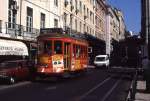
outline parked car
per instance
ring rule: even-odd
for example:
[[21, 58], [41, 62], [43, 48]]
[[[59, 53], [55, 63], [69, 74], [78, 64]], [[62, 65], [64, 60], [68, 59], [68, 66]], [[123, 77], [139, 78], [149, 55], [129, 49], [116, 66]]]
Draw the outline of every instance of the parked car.
[[22, 80], [28, 78], [30, 73], [28, 65], [28, 62], [24, 60], [15, 60], [13, 61], [5, 61], [1, 63], [0, 64], [0, 78], [1, 80], [5, 80], [9, 81], [9, 83], [13, 84], [18, 80]]
[[104, 66], [108, 68], [110, 63], [109, 60], [109, 59], [108, 55], [98, 55], [95, 57], [94, 64], [96, 67], [100, 67]]

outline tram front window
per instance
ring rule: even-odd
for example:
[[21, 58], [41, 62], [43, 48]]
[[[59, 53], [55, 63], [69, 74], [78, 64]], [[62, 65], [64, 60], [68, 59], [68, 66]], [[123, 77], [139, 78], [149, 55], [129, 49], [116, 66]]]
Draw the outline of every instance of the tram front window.
[[54, 44], [54, 53], [57, 54], [62, 54], [62, 42], [60, 41], [55, 41]]
[[41, 53], [44, 54], [42, 53], [52, 55], [52, 41], [42, 41], [44, 42], [40, 42], [39, 45], [39, 49], [40, 53]]

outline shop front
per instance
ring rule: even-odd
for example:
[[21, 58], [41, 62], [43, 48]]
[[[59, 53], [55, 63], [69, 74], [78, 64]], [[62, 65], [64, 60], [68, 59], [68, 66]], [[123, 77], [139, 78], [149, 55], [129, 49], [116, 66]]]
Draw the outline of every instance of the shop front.
[[28, 54], [28, 49], [25, 43], [24, 43], [20, 41], [8, 40], [4, 39], [0, 39], [0, 62], [6, 61], [9, 60], [25, 59], [28, 57], [29, 53]]

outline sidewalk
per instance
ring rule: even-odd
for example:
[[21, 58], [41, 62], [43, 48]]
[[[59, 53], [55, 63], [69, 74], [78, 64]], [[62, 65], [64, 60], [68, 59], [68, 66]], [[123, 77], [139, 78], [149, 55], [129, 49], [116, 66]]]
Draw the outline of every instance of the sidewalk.
[[135, 101], [150, 101], [150, 93], [147, 93], [145, 92], [146, 88], [146, 82], [144, 81], [137, 81], [137, 85], [136, 89], [137, 91], [135, 97]]

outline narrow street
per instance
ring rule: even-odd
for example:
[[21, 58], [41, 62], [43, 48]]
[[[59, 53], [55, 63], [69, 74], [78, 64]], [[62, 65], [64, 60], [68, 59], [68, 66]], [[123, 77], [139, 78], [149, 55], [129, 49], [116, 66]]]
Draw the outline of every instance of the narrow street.
[[125, 101], [126, 98], [130, 87], [131, 82], [131, 78], [127, 75], [120, 73], [111, 72], [111, 70], [100, 69], [90, 68], [92, 69], [88, 69], [87, 73], [84, 75], [77, 76], [69, 79], [53, 81], [52, 80], [33, 82], [28, 81], [20, 82], [16, 83], [18, 84], [10, 85], [5, 85], [1, 84], [0, 87], [0, 96], [2, 101], [11, 101], [9, 100], [18, 101], [61, 101], [59, 100], [66, 101]]

